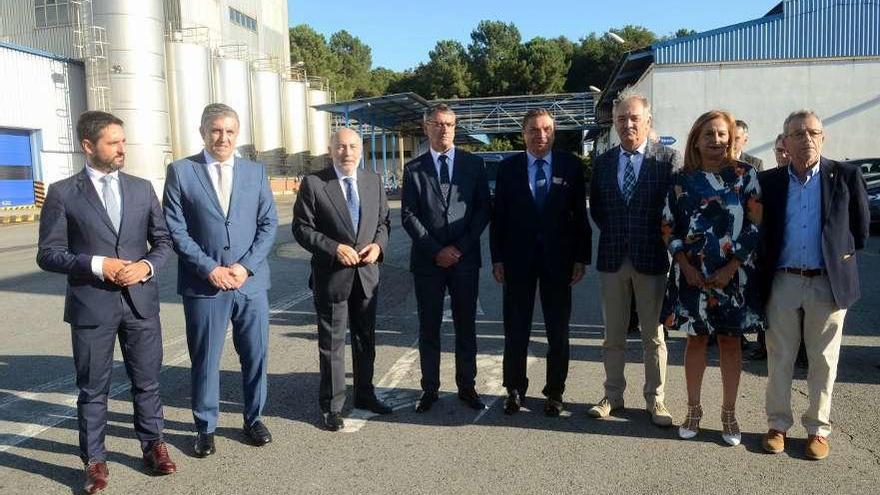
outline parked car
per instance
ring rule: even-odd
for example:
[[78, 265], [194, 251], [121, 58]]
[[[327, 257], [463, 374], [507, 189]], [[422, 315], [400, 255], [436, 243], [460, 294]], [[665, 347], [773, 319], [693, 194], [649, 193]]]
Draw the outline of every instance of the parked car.
[[492, 151], [488, 152], [475, 152], [475, 154], [483, 158], [488, 178], [490, 192], [490, 196], [494, 199], [496, 182], [497, 178], [498, 166], [503, 160], [518, 153], [518, 151]]
[[865, 176], [867, 187], [870, 215], [870, 223], [872, 232], [880, 231], [880, 173], [873, 173], [871, 174], [866, 174]]
[[847, 160], [849, 163], [857, 165], [862, 169], [862, 173], [866, 175], [871, 174], [880, 174], [880, 158], [864, 158], [860, 159]]

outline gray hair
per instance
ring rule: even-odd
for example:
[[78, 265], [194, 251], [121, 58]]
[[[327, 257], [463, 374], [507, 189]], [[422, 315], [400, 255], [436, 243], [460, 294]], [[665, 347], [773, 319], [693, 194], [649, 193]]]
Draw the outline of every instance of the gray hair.
[[353, 128], [349, 127], [339, 127], [336, 131], [332, 133], [330, 139], [330, 143], [331, 147], [335, 147], [338, 142], [338, 137], [341, 132], [349, 131], [353, 133], [361, 140], [363, 139], [359, 132]]
[[222, 103], [212, 103], [207, 105], [204, 109], [201, 117], [200, 128], [205, 130], [215, 119], [223, 117], [229, 117], [234, 118], [236, 122], [240, 122], [237, 112], [234, 109], [227, 105]]
[[644, 108], [644, 113], [649, 116], [651, 116], [651, 106], [649, 101], [645, 95], [635, 90], [632, 86], [628, 86], [618, 93], [618, 94], [613, 101], [612, 116], [616, 116], [619, 105], [628, 100], [635, 99], [641, 102]]
[[453, 109], [449, 106], [445, 104], [441, 103], [432, 105], [425, 110], [423, 114], [423, 123], [429, 122], [434, 115], [438, 113], [450, 113], [455, 117], [456, 115]]
[[821, 123], [821, 119], [816, 112], [810, 109], [801, 109], [793, 112], [789, 114], [784, 121], [783, 126], [783, 130], [782, 134], [787, 136], [788, 132], [788, 126], [791, 121], [798, 119], [804, 119], [811, 116], [814, 117]]

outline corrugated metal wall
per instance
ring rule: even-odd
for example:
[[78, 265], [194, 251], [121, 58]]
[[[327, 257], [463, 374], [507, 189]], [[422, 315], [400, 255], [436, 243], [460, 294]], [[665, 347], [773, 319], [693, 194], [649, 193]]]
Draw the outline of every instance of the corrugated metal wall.
[[786, 0], [783, 14], [770, 16], [696, 35], [692, 38], [671, 41], [655, 45], [655, 63], [659, 65], [767, 60], [783, 60], [817, 58], [843, 58], [880, 56], [880, 0]]
[[7, 41], [26, 46], [41, 49], [68, 58], [73, 58], [77, 57], [73, 44], [73, 37], [71, 25], [45, 28], [36, 28], [34, 17], [34, 0], [1, 0], [0, 5], [0, 41]]

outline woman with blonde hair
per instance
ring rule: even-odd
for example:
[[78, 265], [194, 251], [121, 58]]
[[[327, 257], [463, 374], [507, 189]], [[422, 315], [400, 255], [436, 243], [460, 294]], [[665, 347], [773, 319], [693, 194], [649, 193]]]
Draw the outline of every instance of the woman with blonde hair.
[[727, 444], [738, 445], [742, 439], [735, 415], [735, 405], [741, 370], [740, 338], [743, 333], [755, 331], [762, 326], [755, 272], [754, 253], [758, 244], [761, 219], [760, 189], [756, 172], [750, 165], [735, 160], [733, 147], [735, 120], [729, 112], [714, 110], [700, 116], [692, 127], [687, 139], [683, 169], [674, 176], [664, 209], [662, 227], [664, 239], [674, 260], [669, 279], [662, 317], [664, 326], [684, 330], [688, 334], [685, 355], [685, 366], [688, 400], [686, 417], [678, 432], [681, 438], [692, 438], [697, 435], [703, 413], [700, 393], [706, 362], [707, 345], [710, 335], [717, 336], [722, 384], [722, 437]]

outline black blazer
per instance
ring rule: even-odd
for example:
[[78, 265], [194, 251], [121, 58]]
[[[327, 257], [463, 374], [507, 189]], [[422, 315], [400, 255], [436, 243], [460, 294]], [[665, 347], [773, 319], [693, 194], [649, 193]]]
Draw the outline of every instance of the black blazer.
[[490, 219], [490, 204], [488, 182], [483, 159], [456, 147], [452, 168], [453, 172], [448, 203], [442, 196], [437, 172], [430, 152], [423, 154], [405, 165], [404, 169], [401, 214], [402, 225], [412, 240], [410, 256], [410, 270], [415, 273], [430, 274], [443, 270], [433, 260], [442, 248], [453, 244], [463, 255], [453, 270], [477, 270], [481, 265], [481, 253], [480, 238]]
[[337, 262], [336, 251], [339, 244], [346, 244], [358, 251], [373, 242], [380, 246], [381, 252], [378, 262], [382, 261], [388, 244], [390, 225], [389, 210], [383, 185], [378, 175], [363, 169], [357, 169], [357, 185], [360, 202], [360, 216], [358, 232], [354, 231], [342, 189], [332, 164], [323, 170], [303, 178], [293, 209], [292, 231], [294, 236], [301, 246], [312, 253], [310, 285], [317, 297], [334, 302], [348, 300], [357, 271], [365, 294], [372, 295], [378, 286], [379, 280], [378, 264], [347, 267]]
[[624, 257], [628, 257], [636, 270], [641, 273], [654, 275], [665, 274], [669, 268], [669, 257], [661, 233], [661, 219], [667, 193], [671, 183], [672, 172], [682, 167], [682, 157], [677, 151], [662, 145], [649, 143], [646, 148], [635, 190], [629, 204], [625, 202], [617, 181], [620, 147], [616, 146], [598, 157], [594, 164], [590, 192], [590, 213], [600, 231], [596, 269], [603, 272], [615, 272], [619, 270]]
[[[493, 263], [504, 263], [505, 278], [514, 279], [529, 276], [536, 261], [541, 271], [539, 275], [560, 281], [570, 280], [574, 262], [589, 264], [591, 257], [591, 228], [587, 219], [585, 186], [582, 162], [573, 154], [553, 150], [552, 155], [552, 174], [550, 190], [543, 211], [539, 214], [529, 186], [527, 154], [523, 152], [506, 159], [499, 164], [493, 213], [490, 229], [490, 244]], [[543, 252], [539, 260], [535, 260], [540, 240], [543, 246]]]
[[[834, 161], [822, 157], [820, 163], [822, 207], [822, 254], [835, 301], [838, 307], [847, 308], [859, 299], [860, 292], [856, 252], [864, 247], [869, 234], [869, 220], [870, 216], [865, 182], [859, 167], [848, 163]], [[762, 278], [762, 292], [765, 303], [769, 297], [773, 279], [781, 253], [784, 237], [789, 176], [788, 167], [780, 167], [762, 172], [759, 177], [763, 201], [762, 243], [760, 262]]]
[[158, 280], [155, 272], [148, 281], [123, 288], [100, 280], [91, 272], [91, 258], [96, 255], [137, 261], [147, 259], [156, 271], [163, 266], [172, 250], [172, 244], [159, 201], [149, 181], [120, 172], [119, 176], [122, 207], [120, 231], [117, 235], [98, 195], [85, 170], [77, 174], [51, 185], [42, 209], [40, 224], [37, 263], [43, 270], [67, 274], [68, 283], [63, 320], [75, 326], [101, 325], [114, 315], [107, 308], [109, 294], [122, 291], [127, 292], [135, 313], [144, 319], [159, 314]]

